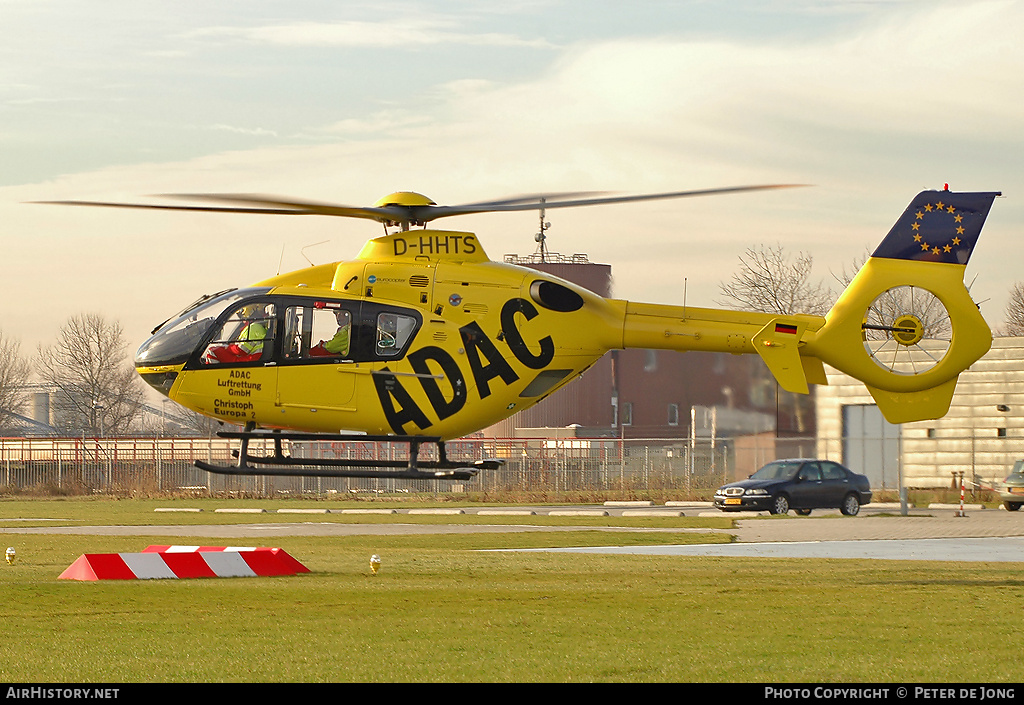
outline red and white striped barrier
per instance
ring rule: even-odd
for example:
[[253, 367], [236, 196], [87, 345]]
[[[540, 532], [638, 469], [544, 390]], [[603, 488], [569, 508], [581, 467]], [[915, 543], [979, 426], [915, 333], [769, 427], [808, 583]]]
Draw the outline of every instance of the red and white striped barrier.
[[140, 553], [83, 554], [60, 575], [59, 579], [90, 581], [105, 580], [209, 578], [222, 577], [261, 577], [293, 575], [310, 571], [280, 548], [174, 546], [150, 546]]
[[238, 552], [251, 551], [268, 551], [281, 550], [276, 548], [262, 547], [220, 546], [197, 546], [175, 545], [151, 545], [142, 550], [146, 553], [160, 552], [161, 553], [182, 553], [205, 552], [215, 552], [234, 551]]

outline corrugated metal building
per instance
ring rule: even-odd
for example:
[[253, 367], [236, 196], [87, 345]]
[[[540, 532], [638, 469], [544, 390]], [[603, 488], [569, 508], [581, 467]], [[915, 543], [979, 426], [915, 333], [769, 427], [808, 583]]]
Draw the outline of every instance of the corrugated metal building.
[[995, 338], [990, 352], [960, 375], [949, 412], [941, 419], [895, 425], [885, 421], [863, 384], [826, 366], [829, 385], [817, 388], [818, 455], [838, 460], [854, 470], [868, 475], [875, 487], [895, 488], [902, 468], [903, 486], [912, 488], [951, 487], [955, 474], [963, 473], [967, 482], [987, 486], [1004, 478], [1015, 460], [1024, 458], [1024, 337]]

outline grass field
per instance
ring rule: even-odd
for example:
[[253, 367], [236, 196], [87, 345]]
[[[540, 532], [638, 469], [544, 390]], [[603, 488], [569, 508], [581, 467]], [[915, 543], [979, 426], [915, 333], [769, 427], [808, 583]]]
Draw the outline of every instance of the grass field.
[[[137, 535], [115, 537], [9, 533], [0, 540], [18, 550], [15, 565], [0, 564], [3, 628], [0, 640], [0, 679], [6, 682], [293, 682], [404, 681], [571, 682], [575, 681], [828, 682], [1019, 682], [1018, 642], [1024, 623], [1019, 607], [1024, 596], [1024, 565], [826, 560], [751, 559], [491, 552], [495, 548], [728, 540], [728, 536], [631, 530], [729, 524], [729, 520], [520, 517], [375, 517], [275, 515], [153, 514], [158, 501], [0, 500], [0, 527], [105, 523], [138, 526]], [[81, 553], [136, 551], [151, 543], [197, 543], [196, 539], [146, 536], [146, 523], [246, 523], [255, 521], [511, 522], [601, 528], [551, 532], [417, 536], [290, 537], [246, 544], [281, 546], [312, 570], [311, 574], [285, 578], [81, 582], [56, 579]], [[382, 572], [372, 577], [367, 561], [373, 552], [382, 556]], [[282, 503], [248, 501], [243, 504], [278, 508]], [[207, 509], [232, 503], [201, 500]]]

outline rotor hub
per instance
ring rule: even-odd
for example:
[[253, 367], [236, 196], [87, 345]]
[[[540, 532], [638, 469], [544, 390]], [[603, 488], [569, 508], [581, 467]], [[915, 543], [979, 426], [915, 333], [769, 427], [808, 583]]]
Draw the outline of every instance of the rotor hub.
[[903, 314], [895, 319], [893, 326], [893, 337], [897, 343], [906, 346], [911, 346], [916, 344], [921, 341], [924, 335], [924, 325], [920, 318], [912, 314]]
[[394, 192], [377, 200], [373, 205], [377, 208], [382, 208], [390, 206], [433, 206], [437, 204], [429, 198], [421, 194], [413, 192]]

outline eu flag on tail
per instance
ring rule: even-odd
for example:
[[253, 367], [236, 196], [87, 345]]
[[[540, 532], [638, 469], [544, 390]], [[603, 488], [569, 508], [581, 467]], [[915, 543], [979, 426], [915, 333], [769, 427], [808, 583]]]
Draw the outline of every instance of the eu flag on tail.
[[999, 192], [958, 192], [929, 190], [917, 195], [872, 255], [883, 258], [930, 261], [966, 265], [974, 248], [993, 201]]

